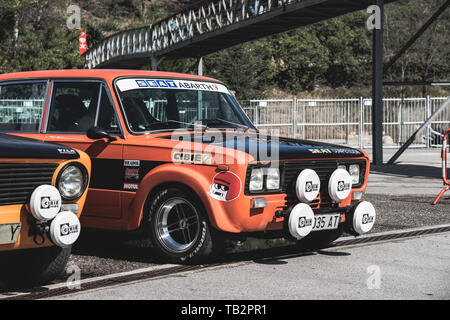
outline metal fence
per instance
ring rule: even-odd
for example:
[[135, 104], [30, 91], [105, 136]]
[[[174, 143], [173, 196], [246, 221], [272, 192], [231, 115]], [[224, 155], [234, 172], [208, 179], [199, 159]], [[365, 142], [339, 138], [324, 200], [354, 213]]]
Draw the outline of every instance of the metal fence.
[[[360, 97], [351, 99], [283, 99], [253, 100], [242, 103], [248, 116], [259, 129], [276, 130], [282, 136], [341, 144], [363, 148], [372, 146], [372, 99]], [[434, 111], [445, 101], [448, 97], [428, 97], [424, 98], [383, 98], [383, 143], [385, 147], [397, 147], [405, 142]], [[447, 108], [438, 115], [426, 130], [419, 134], [412, 145], [418, 147], [431, 147], [440, 145], [442, 139], [436, 139], [436, 133], [440, 133], [450, 126], [450, 112]]]
[[21, 124], [39, 124], [43, 107], [44, 99], [0, 99], [0, 123]]

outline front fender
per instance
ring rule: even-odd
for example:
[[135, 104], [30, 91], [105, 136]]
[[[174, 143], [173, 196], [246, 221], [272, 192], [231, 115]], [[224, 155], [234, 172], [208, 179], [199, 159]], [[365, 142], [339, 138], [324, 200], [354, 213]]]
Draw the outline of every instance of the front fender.
[[168, 183], [182, 184], [190, 188], [195, 192], [202, 202], [208, 215], [210, 223], [216, 228], [232, 232], [239, 229], [230, 220], [223, 207], [219, 202], [211, 198], [208, 194], [212, 178], [217, 172], [210, 167], [209, 174], [199, 172], [198, 166], [194, 166], [190, 167], [189, 165], [175, 166], [172, 164], [164, 164], [152, 170], [142, 179], [135, 197], [131, 204], [132, 211], [132, 215], [129, 220], [128, 230], [134, 230], [139, 228], [141, 223], [144, 211], [144, 207], [150, 192], [160, 185]]

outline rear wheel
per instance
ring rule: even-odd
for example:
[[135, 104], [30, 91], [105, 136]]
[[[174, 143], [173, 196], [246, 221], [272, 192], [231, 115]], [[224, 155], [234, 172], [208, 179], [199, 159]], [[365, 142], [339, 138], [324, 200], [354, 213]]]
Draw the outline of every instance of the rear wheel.
[[15, 287], [48, 284], [58, 277], [65, 269], [71, 253], [71, 247], [63, 248], [55, 246], [46, 248], [19, 250], [15, 252], [5, 253], [5, 257], [0, 257], [1, 261], [8, 261], [0, 267], [0, 276], [7, 287]]
[[215, 253], [224, 245], [224, 241], [219, 232], [211, 227], [208, 221], [207, 215], [201, 202], [195, 194], [188, 189], [173, 187], [168, 187], [157, 192], [150, 200], [148, 214], [147, 229], [152, 242], [156, 250], [162, 257], [174, 262], [197, 262]]

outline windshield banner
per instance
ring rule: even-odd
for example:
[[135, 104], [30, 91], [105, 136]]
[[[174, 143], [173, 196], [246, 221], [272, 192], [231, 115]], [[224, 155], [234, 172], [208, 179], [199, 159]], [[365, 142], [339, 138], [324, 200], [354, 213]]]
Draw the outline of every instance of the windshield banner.
[[164, 89], [187, 90], [196, 90], [218, 92], [230, 94], [227, 88], [223, 85], [218, 83], [195, 81], [186, 80], [168, 79], [122, 79], [117, 81], [117, 86], [121, 92], [138, 89]]

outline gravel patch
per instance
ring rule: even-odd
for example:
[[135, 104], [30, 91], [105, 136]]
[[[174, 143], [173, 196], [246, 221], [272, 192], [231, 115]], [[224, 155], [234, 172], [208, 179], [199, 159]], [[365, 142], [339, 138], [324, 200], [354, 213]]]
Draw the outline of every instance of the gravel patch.
[[430, 226], [450, 223], [450, 200], [445, 198], [440, 201], [437, 205], [431, 205], [435, 197], [415, 195], [404, 196], [384, 195], [366, 195], [364, 199], [373, 203], [377, 211], [377, 215], [375, 224], [372, 233], [403, 229], [426, 226]]

